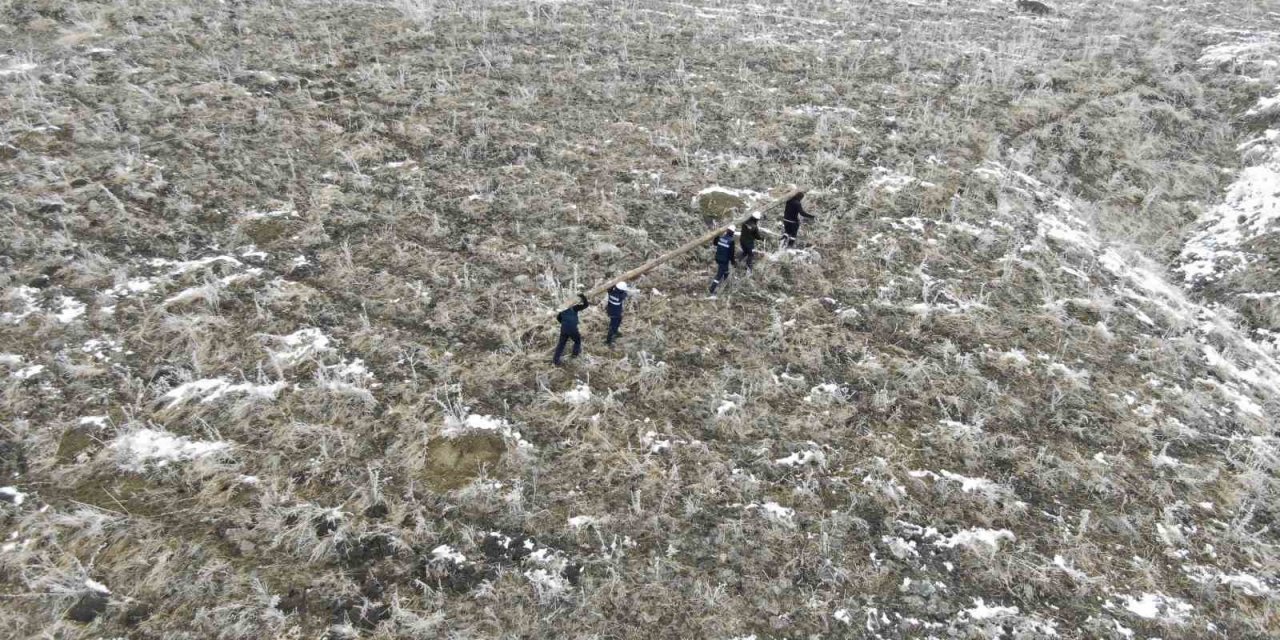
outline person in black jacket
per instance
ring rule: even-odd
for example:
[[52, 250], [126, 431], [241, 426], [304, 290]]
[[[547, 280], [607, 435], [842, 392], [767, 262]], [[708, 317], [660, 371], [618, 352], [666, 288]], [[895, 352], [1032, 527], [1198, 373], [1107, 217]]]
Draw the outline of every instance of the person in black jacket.
[[631, 290], [625, 281], [620, 281], [607, 292], [606, 312], [610, 320], [605, 344], [611, 346], [618, 335], [623, 315], [623, 304]]
[[801, 202], [804, 196], [804, 192], [799, 192], [786, 202], [783, 218], [783, 246], [791, 247], [797, 238], [801, 218], [814, 219], [812, 215], [808, 214], [802, 207]]
[[558, 343], [553, 356], [553, 364], [559, 367], [564, 350], [569, 340], [573, 340], [574, 344], [572, 352], [573, 357], [579, 356], [581, 351], [581, 337], [578, 326], [579, 322], [578, 313], [588, 308], [589, 304], [584, 294], [578, 294], [579, 304], [568, 307], [557, 314], [557, 319], [560, 324], [560, 334]]
[[714, 295], [719, 284], [728, 277], [730, 264], [736, 265], [736, 259], [734, 243], [735, 227], [729, 226], [721, 236], [714, 241], [715, 257], [718, 267], [716, 275], [710, 286], [710, 294]]
[[752, 272], [754, 255], [754, 247], [760, 236], [759, 222], [762, 216], [761, 212], [755, 212], [742, 224], [742, 230], [739, 235], [739, 240], [748, 275]]

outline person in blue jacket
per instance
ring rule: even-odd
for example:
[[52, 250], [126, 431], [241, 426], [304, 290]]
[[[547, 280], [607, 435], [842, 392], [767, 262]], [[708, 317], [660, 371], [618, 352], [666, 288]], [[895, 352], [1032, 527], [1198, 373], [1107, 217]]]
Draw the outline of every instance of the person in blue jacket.
[[713, 246], [715, 250], [715, 259], [718, 266], [717, 273], [710, 286], [710, 294], [714, 295], [719, 284], [728, 277], [730, 265], [736, 265], [736, 257], [734, 237], [736, 232], [735, 227], [729, 226], [722, 235], [715, 239]]
[[560, 334], [558, 343], [553, 356], [553, 364], [559, 367], [564, 350], [569, 340], [574, 342], [572, 353], [573, 358], [579, 356], [581, 351], [581, 337], [578, 326], [579, 322], [578, 313], [588, 308], [589, 304], [584, 294], [578, 294], [579, 303], [563, 310], [557, 314], [557, 319], [560, 325]]
[[783, 246], [790, 247], [794, 244], [797, 237], [801, 218], [814, 219], [812, 215], [808, 214], [802, 207], [801, 202], [804, 196], [804, 192], [798, 192], [785, 203], [783, 219]]
[[620, 281], [607, 292], [606, 309], [609, 320], [609, 326], [605, 344], [611, 346], [620, 333], [619, 329], [623, 318], [623, 306], [631, 290], [625, 281]]

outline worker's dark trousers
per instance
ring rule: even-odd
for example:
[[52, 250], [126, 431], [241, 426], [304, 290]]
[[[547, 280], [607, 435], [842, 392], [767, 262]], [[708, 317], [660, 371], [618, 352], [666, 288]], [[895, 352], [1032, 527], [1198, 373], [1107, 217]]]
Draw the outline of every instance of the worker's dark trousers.
[[622, 315], [610, 316], [608, 332], [606, 339], [606, 344], [612, 344], [612, 343], [619, 333], [620, 326], [622, 322]]
[[565, 348], [569, 340], [573, 340], [574, 344], [572, 354], [574, 356], [580, 355], [581, 349], [581, 339], [580, 332], [576, 329], [570, 331], [562, 330], [560, 336], [553, 358], [553, 363], [557, 365], [561, 364], [562, 356]]
[[719, 262], [717, 273], [710, 286], [710, 293], [714, 294], [719, 284], [728, 278], [730, 264], [727, 262]]
[[784, 247], [789, 247], [793, 245], [798, 235], [799, 222], [788, 222], [784, 221], [784, 230], [782, 242]]
[[742, 246], [742, 256], [745, 260], [746, 270], [751, 271], [753, 267], [754, 255], [754, 246]]

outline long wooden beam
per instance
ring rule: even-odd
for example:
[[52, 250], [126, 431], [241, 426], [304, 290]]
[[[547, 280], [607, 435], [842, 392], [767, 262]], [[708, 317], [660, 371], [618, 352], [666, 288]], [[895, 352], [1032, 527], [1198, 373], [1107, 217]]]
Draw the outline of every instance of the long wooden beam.
[[[731, 222], [716, 227], [676, 248], [651, 260], [640, 266], [610, 279], [589, 290], [585, 294], [589, 299], [605, 292], [621, 281], [631, 281], [651, 271], [657, 267], [673, 259], [700, 247], [706, 247], [710, 241], [722, 234]], [[792, 189], [782, 196], [767, 203], [748, 210], [746, 217], [758, 212], [762, 213], [784, 203], [791, 198], [802, 191], [798, 189]], [[576, 300], [565, 305], [569, 306], [576, 303]]]

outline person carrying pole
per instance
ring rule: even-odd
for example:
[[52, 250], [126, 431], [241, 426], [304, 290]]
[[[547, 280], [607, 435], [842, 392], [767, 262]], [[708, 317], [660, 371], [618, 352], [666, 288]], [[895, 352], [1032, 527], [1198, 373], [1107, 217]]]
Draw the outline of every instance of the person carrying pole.
[[606, 309], [609, 320], [609, 326], [605, 342], [607, 346], [612, 346], [614, 340], [620, 335], [619, 331], [623, 316], [623, 305], [628, 295], [632, 290], [625, 281], [619, 281], [608, 291], [606, 305]]
[[753, 213], [743, 224], [741, 233], [739, 235], [739, 240], [748, 275], [752, 273], [754, 257], [754, 248], [757, 241], [761, 236], [761, 232], [759, 228], [759, 222], [762, 217], [761, 213], [757, 211]]
[[579, 322], [578, 313], [588, 308], [589, 304], [585, 295], [578, 294], [578, 304], [573, 305], [559, 312], [556, 317], [560, 325], [560, 334], [553, 358], [553, 364], [557, 366], [561, 365], [561, 361], [564, 350], [569, 340], [574, 342], [572, 357], [580, 356], [582, 339], [578, 328]]
[[786, 201], [783, 218], [783, 235], [782, 242], [784, 247], [792, 247], [797, 237], [801, 218], [814, 219], [812, 215], [808, 214], [802, 207], [801, 202], [804, 196], [804, 192], [798, 192]]
[[714, 295], [719, 284], [728, 277], [731, 263], [736, 266], [734, 239], [736, 230], [734, 226], [730, 226], [712, 243], [715, 250], [715, 259], [718, 266], [716, 275], [710, 285], [710, 295]]

